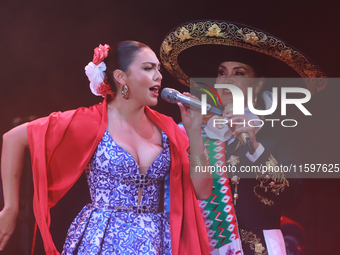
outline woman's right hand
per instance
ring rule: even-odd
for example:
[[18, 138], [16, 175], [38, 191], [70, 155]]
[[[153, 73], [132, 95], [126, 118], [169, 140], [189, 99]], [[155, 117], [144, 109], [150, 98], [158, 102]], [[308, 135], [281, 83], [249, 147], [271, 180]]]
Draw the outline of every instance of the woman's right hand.
[[9, 210], [3, 209], [0, 213], [0, 251], [2, 251], [8, 242], [10, 238], [10, 237], [14, 231], [16, 225], [17, 213]]
[[[188, 137], [190, 142], [190, 134], [194, 134], [195, 138], [196, 139], [200, 137], [201, 135], [201, 126], [203, 117], [200, 111], [194, 110], [190, 110], [190, 108], [186, 108], [182, 103], [177, 103], [180, 109], [182, 121], [184, 127], [186, 131]], [[183, 95], [190, 97], [199, 101], [199, 99], [195, 96], [189, 94], [191, 93], [185, 92], [184, 91]]]

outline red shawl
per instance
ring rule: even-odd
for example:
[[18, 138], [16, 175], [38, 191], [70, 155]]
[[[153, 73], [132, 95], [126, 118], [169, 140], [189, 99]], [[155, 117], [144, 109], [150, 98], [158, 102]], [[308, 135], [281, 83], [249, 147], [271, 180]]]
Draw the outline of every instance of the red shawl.
[[[59, 201], [78, 179], [84, 170], [102, 137], [107, 127], [107, 103], [105, 99], [103, 103], [87, 108], [80, 108], [72, 111], [52, 113], [50, 116], [33, 121], [28, 126], [28, 139], [32, 162], [33, 178], [35, 191], [33, 201], [34, 212], [44, 243], [45, 250], [48, 255], [54, 255], [59, 254], [54, 244], [49, 230], [50, 224], [50, 209]], [[165, 132], [169, 139], [171, 156], [170, 177], [170, 219], [172, 250], [173, 254], [189, 255], [210, 254], [206, 230], [204, 223], [196, 198], [190, 176], [189, 162], [185, 150], [188, 144], [186, 137], [171, 118], [163, 115], [146, 107], [147, 114], [158, 127]]]

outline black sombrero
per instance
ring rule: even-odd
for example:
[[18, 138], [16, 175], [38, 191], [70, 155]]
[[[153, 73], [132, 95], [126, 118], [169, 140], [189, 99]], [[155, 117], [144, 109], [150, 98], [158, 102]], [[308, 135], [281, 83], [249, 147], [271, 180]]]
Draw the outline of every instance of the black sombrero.
[[[210, 77], [214, 76], [212, 72], [217, 70], [217, 65], [224, 61], [232, 60], [245, 63], [254, 66], [254, 61], [256, 61], [256, 65], [266, 77], [300, 77], [305, 78], [304, 80], [307, 88], [313, 95], [322, 90], [326, 86], [327, 82], [326, 76], [320, 68], [307, 57], [299, 51], [278, 38], [258, 29], [236, 23], [232, 23], [227, 21], [208, 20], [189, 22], [181, 25], [170, 31], [163, 41], [160, 50], [161, 61], [167, 70], [181, 83], [190, 87], [190, 77], [206, 76]], [[267, 73], [262, 70], [269, 70]], [[200, 66], [204, 66], [203, 71]]]

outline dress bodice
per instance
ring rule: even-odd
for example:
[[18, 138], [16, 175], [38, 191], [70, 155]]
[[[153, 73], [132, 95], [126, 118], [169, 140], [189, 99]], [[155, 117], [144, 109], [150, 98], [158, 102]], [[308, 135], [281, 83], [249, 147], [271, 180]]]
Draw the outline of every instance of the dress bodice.
[[138, 165], [134, 158], [114, 141], [107, 130], [106, 131], [93, 156], [86, 170], [88, 177], [88, 181], [91, 197], [93, 204], [102, 207], [107, 207], [111, 209], [122, 209], [138, 205], [138, 188], [143, 190], [140, 204], [142, 209], [148, 207], [153, 212], [157, 212], [159, 204], [160, 187], [164, 180], [170, 165], [170, 155], [168, 137], [162, 131], [162, 140], [163, 148], [161, 152], [149, 167], [145, 174], [140, 174]]

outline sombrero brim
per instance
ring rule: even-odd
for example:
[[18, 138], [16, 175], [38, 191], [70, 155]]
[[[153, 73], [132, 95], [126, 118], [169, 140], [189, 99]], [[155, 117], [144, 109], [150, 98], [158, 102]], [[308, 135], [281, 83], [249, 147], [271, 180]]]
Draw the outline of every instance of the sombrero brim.
[[327, 83], [326, 76], [318, 66], [300, 52], [278, 38], [262, 31], [245, 25], [223, 21], [216, 21], [207, 20], [203, 21], [195, 21], [183, 24], [172, 30], [165, 38], [161, 46], [160, 53], [161, 60], [166, 69], [180, 82], [186, 86], [190, 86], [190, 77], [216, 77], [217, 69], [219, 64], [225, 61], [233, 61], [242, 62], [254, 66], [260, 70], [261, 75], [268, 77], [295, 77], [310, 78], [305, 80], [306, 86], [310, 91], [312, 95], [323, 89]]

